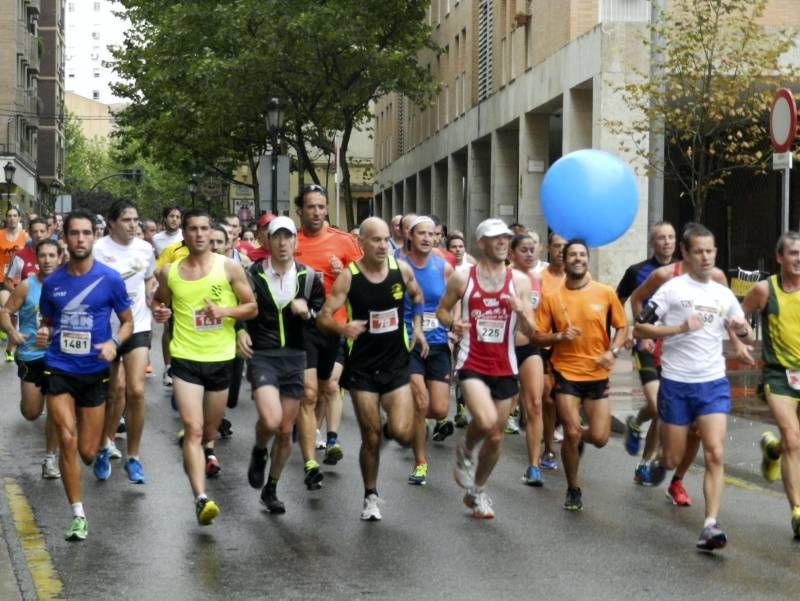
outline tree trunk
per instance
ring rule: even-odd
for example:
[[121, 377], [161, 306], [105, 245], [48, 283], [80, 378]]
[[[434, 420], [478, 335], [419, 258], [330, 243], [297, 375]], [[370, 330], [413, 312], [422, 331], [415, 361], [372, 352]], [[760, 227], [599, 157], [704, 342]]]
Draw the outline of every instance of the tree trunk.
[[252, 184], [249, 186], [253, 189], [254, 207], [254, 214], [253, 219], [257, 221], [261, 215], [260, 208], [260, 200], [259, 183], [257, 171], [259, 162], [255, 161], [253, 154], [251, 152], [248, 156], [248, 164], [250, 171]]
[[707, 190], [703, 189], [695, 191], [692, 197], [693, 213], [693, 218], [694, 222], [701, 224], [703, 223], [705, 205], [707, 198]]
[[[347, 159], [347, 151], [353, 127], [353, 119], [348, 115], [345, 119], [345, 121], [341, 145], [339, 149], [339, 160], [342, 169], [344, 198], [345, 204], [345, 215], [347, 224], [346, 231], [348, 231], [356, 225], [354, 215], [352, 197], [352, 193], [349, 166]], [[342, 224], [337, 224], [340, 228]]]

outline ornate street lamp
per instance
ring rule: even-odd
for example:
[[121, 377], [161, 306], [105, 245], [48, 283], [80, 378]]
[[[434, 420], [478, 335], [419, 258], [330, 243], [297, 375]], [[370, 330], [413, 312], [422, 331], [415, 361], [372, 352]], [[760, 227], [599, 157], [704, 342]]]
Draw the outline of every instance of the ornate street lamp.
[[191, 198], [192, 206], [193, 209], [195, 206], [195, 200], [197, 188], [197, 181], [193, 177], [188, 181], [187, 188]]
[[7, 198], [7, 207], [11, 206], [10, 200], [11, 196], [11, 191], [14, 177], [16, 170], [15, 165], [9, 160], [4, 167], [4, 174], [6, 186]]
[[[278, 159], [278, 138], [283, 129], [285, 117], [285, 110], [278, 97], [272, 97], [269, 101], [266, 114], [266, 120], [267, 130], [270, 136], [272, 150], [271, 171], [271, 210], [273, 214], [278, 215], [277, 189]], [[260, 207], [257, 207], [257, 218], [260, 214]]]

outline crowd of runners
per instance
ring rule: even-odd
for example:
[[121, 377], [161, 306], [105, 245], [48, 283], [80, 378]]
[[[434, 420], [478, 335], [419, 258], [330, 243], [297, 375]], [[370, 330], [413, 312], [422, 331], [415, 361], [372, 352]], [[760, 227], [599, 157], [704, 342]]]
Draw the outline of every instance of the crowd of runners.
[[[206, 481], [223, 470], [214, 442], [233, 433], [225, 412], [237, 406], [244, 377], [258, 415], [246, 478], [270, 513], [286, 512], [277, 490], [295, 439], [303, 459], [303, 483], [310, 492], [323, 488], [322, 462], [333, 467], [358, 443], [339, 440], [344, 390], [348, 390], [360, 431], [359, 461], [363, 482], [362, 521], [383, 519], [378, 478], [382, 438], [407, 446], [415, 461], [407, 483], [418, 487], [451, 471], [473, 518], [495, 518], [489, 483], [506, 434], [525, 433], [528, 461], [519, 467], [523, 483], [536, 488], [555, 483], [542, 473], [562, 469], [566, 478], [565, 511], [583, 510], [580, 464], [585, 445], [606, 446], [610, 435], [609, 376], [621, 351], [632, 348], [646, 404], [626, 421], [625, 449], [639, 459], [633, 470], [634, 483], [656, 487], [674, 470], [666, 495], [677, 506], [693, 503], [681, 481], [703, 445], [705, 520], [696, 545], [705, 551], [724, 547], [728, 540], [718, 521], [723, 485], [723, 449], [731, 403], [723, 350], [725, 339], [738, 358], [752, 363], [750, 314], [763, 315], [763, 392], [781, 433], [766, 432], [761, 440], [763, 474], [768, 480], [784, 479], [794, 536], [800, 536], [800, 233], [786, 232], [775, 247], [779, 272], [758, 283], [740, 303], [728, 288], [724, 274], [717, 268], [714, 235], [700, 224], [688, 223], [680, 234], [666, 221], [652, 226], [649, 239], [652, 256], [628, 268], [616, 289], [592, 278], [587, 243], [550, 233], [544, 247], [535, 231], [494, 218], [480, 222], [472, 237], [477, 256], [470, 256], [464, 233], [450, 230], [434, 215], [397, 215], [388, 223], [370, 216], [351, 234], [329, 226], [326, 189], [312, 184], [295, 198], [296, 219], [266, 214], [245, 232], [235, 215], [215, 221], [203, 210], [166, 207], [161, 225], [141, 217], [133, 202], [117, 200], [102, 217], [80, 209], [44, 219], [28, 214], [26, 232], [18, 210], [9, 208], [0, 238], [2, 282], [0, 324], [7, 336], [6, 361], [18, 363], [22, 416], [33, 421], [46, 412], [42, 478], [61, 479], [72, 512], [66, 540], [85, 540], [89, 528], [81, 498], [81, 460], [103, 481], [118, 459], [132, 485], [148, 482], [140, 444], [146, 420], [145, 379], [151, 372], [150, 353], [164, 353], [163, 385], [172, 389], [172, 403], [182, 422], [179, 441], [198, 524], [210, 525], [221, 509], [206, 493]], [[455, 445], [454, 465], [429, 468], [428, 445], [452, 437], [457, 427], [465, 430]], [[151, 345], [152, 322], [164, 324], [161, 345]], [[113, 442], [120, 430], [126, 431], [125, 454]]]

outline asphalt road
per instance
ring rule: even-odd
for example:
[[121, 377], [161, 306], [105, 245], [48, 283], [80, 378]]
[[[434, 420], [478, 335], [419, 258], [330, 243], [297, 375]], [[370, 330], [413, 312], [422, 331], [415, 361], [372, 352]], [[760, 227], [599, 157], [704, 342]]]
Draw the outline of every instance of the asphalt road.
[[[274, 517], [260, 506], [258, 494], [245, 481], [255, 415], [246, 384], [238, 408], [229, 412], [235, 437], [217, 443], [223, 471], [207, 488], [223, 512], [211, 527], [198, 527], [175, 436], [179, 421], [169, 404], [169, 391], [160, 384], [160, 352], [152, 353], [157, 375], [147, 381], [148, 414], [142, 452], [147, 485], [130, 485], [118, 461], [108, 482], [96, 482], [89, 467], [83, 469], [84, 502], [89, 522], [89, 538], [79, 545], [62, 540], [70, 514], [60, 481], [41, 481], [39, 466], [43, 450], [42, 422], [27, 424], [18, 412], [16, 366], [0, 367], [4, 409], [0, 414], [0, 468], [8, 497], [10, 484], [20, 486], [43, 540], [40, 550], [55, 569], [50, 578], [64, 587], [55, 597], [73, 600], [116, 599], [495, 599], [526, 598], [621, 599], [683, 599], [696, 595], [717, 599], [788, 599], [800, 596], [800, 543], [792, 540], [786, 501], [780, 493], [744, 483], [726, 487], [721, 521], [731, 541], [724, 551], [708, 556], [693, 548], [703, 520], [700, 472], [691, 471], [685, 484], [696, 505], [680, 509], [667, 503], [662, 488], [641, 488], [632, 484], [633, 463], [616, 438], [603, 450], [588, 448], [581, 468], [585, 510], [578, 515], [561, 510], [565, 489], [562, 473], [546, 474], [544, 489], [531, 489], [520, 482], [526, 464], [523, 437], [506, 437], [503, 455], [489, 485], [497, 519], [480, 521], [470, 518], [452, 477], [453, 449], [461, 431], [443, 443], [431, 443], [429, 485], [415, 488], [405, 483], [413, 463], [410, 452], [391, 442], [383, 447], [379, 492], [385, 501], [381, 523], [362, 523], [359, 519], [363, 490], [357, 464], [358, 431], [347, 399], [341, 437], [346, 457], [337, 467], [324, 466], [323, 490], [308, 493], [302, 483], [302, 462], [296, 446], [278, 490], [288, 513]], [[41, 566], [20, 550], [34, 543], [14, 532], [7, 500], [0, 507], [14, 567], [26, 598], [36, 598]]]

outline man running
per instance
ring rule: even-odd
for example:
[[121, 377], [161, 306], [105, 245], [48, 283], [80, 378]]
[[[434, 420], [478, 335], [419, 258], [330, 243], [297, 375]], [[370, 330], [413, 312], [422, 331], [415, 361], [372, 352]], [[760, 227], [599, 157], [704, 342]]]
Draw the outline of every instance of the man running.
[[[339, 392], [339, 376], [334, 366], [341, 347], [340, 336], [323, 334], [316, 328], [312, 326], [304, 339], [307, 355], [307, 365], [304, 397], [297, 420], [299, 444], [304, 463], [304, 482], [308, 490], [319, 490], [323, 475], [315, 456], [317, 421], [315, 406], [319, 399], [326, 407], [328, 427], [324, 463], [334, 465], [343, 458], [343, 452], [337, 436], [341, 420], [342, 402]], [[327, 203], [327, 193], [322, 186], [314, 184], [304, 188], [295, 200], [301, 228], [297, 236], [297, 247], [295, 256], [299, 262], [312, 268], [321, 276], [327, 296], [331, 292], [335, 279], [351, 262], [361, 257], [362, 253], [353, 237], [326, 224], [328, 214]], [[347, 321], [346, 311], [342, 305], [333, 317], [342, 325]]]
[[[39, 305], [43, 281], [60, 265], [62, 250], [58, 242], [43, 238], [37, 244], [36, 250], [37, 262], [37, 270], [19, 283], [0, 312], [0, 325], [16, 346], [16, 359], [21, 387], [20, 409], [23, 416], [30, 421], [37, 419], [43, 411], [45, 399], [43, 392], [45, 364], [44, 365], [45, 349], [36, 345], [36, 332], [39, 326]], [[45, 426], [46, 442], [46, 453], [42, 465], [42, 477], [46, 479], [55, 479], [60, 477], [56, 456], [58, 441], [51, 415], [48, 413]], [[13, 326], [10, 316], [18, 312], [19, 316], [18, 329]], [[44, 222], [39, 220], [43, 227]]]
[[[433, 434], [433, 440], [443, 441], [454, 432], [454, 424], [446, 419], [450, 395], [451, 358], [447, 330], [438, 322], [436, 311], [447, 282], [454, 270], [439, 256], [432, 252], [435, 245], [435, 222], [428, 216], [419, 216], [411, 224], [409, 230], [410, 247], [403, 261], [411, 267], [414, 277], [422, 291], [424, 302], [422, 325], [424, 334], [429, 346], [427, 356], [423, 358], [420, 347], [412, 347], [409, 366], [411, 388], [415, 404], [415, 432], [413, 445], [415, 467], [408, 479], [408, 484], [423, 485], [427, 484], [428, 462], [425, 451], [427, 432], [426, 418], [437, 419]], [[410, 295], [406, 293], [404, 312], [407, 331], [413, 329], [413, 307]]]
[[23, 281], [38, 272], [38, 263], [36, 251], [36, 247], [41, 240], [48, 238], [46, 222], [40, 218], [35, 218], [30, 220], [28, 227], [28, 234], [30, 242], [16, 252], [8, 266], [6, 271], [4, 283], [5, 287], [9, 290], [13, 290], [18, 283]]
[[[255, 441], [248, 470], [248, 482], [254, 488], [261, 489], [261, 503], [272, 513], [285, 514], [285, 504], [277, 498], [277, 484], [291, 452], [292, 431], [304, 390], [304, 376], [306, 357], [303, 342], [307, 322], [314, 319], [324, 303], [324, 288], [314, 272], [294, 260], [297, 233], [293, 221], [287, 217], [277, 217], [270, 222], [268, 229], [270, 257], [255, 263], [247, 271], [258, 305], [258, 316], [237, 332], [237, 348], [240, 355], [248, 360], [248, 376], [254, 392], [258, 418], [255, 428]], [[269, 475], [264, 485], [265, 470], [270, 456], [268, 444], [273, 437]]]
[[152, 242], [157, 258], [169, 246], [181, 241], [183, 237], [181, 226], [181, 209], [176, 206], [170, 206], [163, 209], [162, 216], [163, 230], [153, 235]]
[[[12, 206], [6, 210], [5, 228], [0, 229], [0, 285], [0, 306], [5, 305], [16, 282], [6, 282], [6, 272], [13, 259], [14, 255], [30, 241], [27, 234], [21, 223], [19, 210]], [[6, 362], [13, 362], [15, 345], [9, 340], [5, 356]]]
[[[64, 222], [64, 235], [69, 255], [69, 261], [44, 281], [39, 306], [41, 325], [37, 331], [36, 344], [47, 349], [45, 356], [47, 406], [59, 437], [59, 463], [66, 496], [72, 507], [73, 518], [65, 536], [68, 541], [84, 540], [89, 532], [81, 497], [81, 474], [77, 454], [89, 466], [95, 457], [103, 433], [109, 365], [114, 359], [120, 346], [130, 337], [133, 329], [133, 315], [124, 282], [117, 272], [94, 260], [92, 255], [94, 216], [83, 208], [68, 214]], [[116, 336], [112, 335], [110, 318], [113, 311], [121, 322]]]
[[[518, 327], [527, 337], [535, 334], [530, 299], [530, 282], [527, 276], [505, 265], [512, 233], [501, 219], [488, 219], [478, 224], [476, 238], [481, 251], [481, 258], [466, 275], [457, 272], [449, 281], [437, 311], [437, 318], [444, 327], [462, 337], [457, 360], [459, 383], [467, 406], [472, 416], [464, 437], [457, 445], [454, 477], [459, 486], [466, 489], [464, 503], [472, 512], [473, 517], [490, 519], [495, 516], [491, 499], [486, 491], [487, 481], [500, 455], [503, 432], [513, 398], [519, 391], [514, 339]], [[453, 316], [453, 309], [461, 301], [461, 316]]]
[[393, 217], [390, 223], [391, 237], [390, 244], [392, 253], [397, 250], [403, 248], [405, 243], [405, 237], [401, 227], [401, 223], [403, 218], [403, 214], [398, 214]]
[[[383, 220], [372, 216], [361, 223], [359, 240], [364, 257], [350, 264], [339, 276], [317, 320], [320, 328], [348, 339], [348, 352], [342, 381], [350, 392], [361, 432], [360, 466], [365, 489], [361, 519], [367, 521], [381, 521], [377, 485], [381, 432], [380, 408], [385, 409], [388, 419], [388, 434], [401, 444], [410, 444], [414, 431], [414, 410], [408, 374], [409, 350], [419, 344], [421, 358], [427, 357], [428, 345], [421, 327], [424, 310], [422, 293], [411, 268], [405, 263], [396, 261], [389, 253], [389, 228]], [[404, 295], [407, 291], [411, 300], [413, 328], [410, 344], [404, 321]], [[349, 321], [340, 324], [333, 316], [347, 303]]]
[[796, 539], [800, 539], [800, 315], [800, 234], [791, 230], [781, 236], [776, 245], [776, 258], [780, 272], [755, 285], [741, 302], [746, 315], [762, 311], [764, 336], [762, 354], [764, 364], [762, 374], [763, 391], [781, 434], [780, 440], [771, 432], [766, 432], [761, 436], [762, 462], [762, 473], [767, 480], [773, 481], [782, 476], [784, 488], [790, 505], [792, 530]]
[[[532, 341], [543, 346], [553, 345], [551, 360], [555, 382], [556, 401], [564, 432], [561, 455], [568, 487], [563, 508], [570, 511], [582, 511], [582, 491], [577, 480], [580, 458], [586, 441], [599, 449], [607, 444], [611, 426], [611, 416], [608, 396], [609, 374], [627, 336], [627, 321], [622, 305], [611, 287], [592, 280], [588, 272], [589, 250], [584, 240], [577, 239], [566, 242], [563, 251], [563, 262], [566, 278], [564, 285], [557, 289], [546, 290], [537, 315], [537, 334]], [[588, 427], [584, 430], [581, 418], [581, 408], [586, 413]], [[611, 326], [616, 330], [613, 340], [608, 337]]]
[[205, 462], [203, 444], [216, 437], [225, 406], [232, 373], [232, 363], [236, 350], [234, 321], [252, 319], [257, 313], [256, 302], [242, 267], [224, 256], [212, 253], [209, 244], [211, 226], [209, 214], [200, 209], [191, 209], [183, 215], [182, 229], [189, 255], [157, 272], [159, 284], [156, 294], [153, 315], [156, 321], [164, 323], [174, 313], [172, 340], [170, 344], [171, 366], [175, 398], [184, 429], [182, 448], [184, 465], [194, 497], [196, 515], [199, 525], [209, 525], [221, 510], [205, 493]]
[[[139, 219], [138, 211], [135, 205], [127, 200], [119, 200], [112, 204], [107, 215], [109, 234], [96, 242], [93, 249], [95, 259], [118, 272], [124, 280], [128, 296], [131, 300], [134, 321], [133, 334], [117, 351], [117, 355], [111, 367], [111, 393], [107, 403], [105, 436], [94, 464], [94, 475], [99, 480], [107, 480], [111, 473], [110, 458], [121, 458], [121, 453], [113, 443], [120, 419], [124, 411], [127, 437], [127, 458], [124, 468], [131, 483], [144, 484], [145, 478], [140, 458], [140, 448], [145, 416], [145, 379], [151, 336], [151, 318], [150, 305], [155, 285], [155, 259], [150, 244], [136, 237], [136, 229]], [[112, 317], [112, 333], [120, 326]]]
[[702, 550], [721, 549], [727, 544], [727, 537], [717, 522], [724, 479], [723, 446], [730, 407], [730, 387], [725, 372], [725, 362], [722, 351], [723, 334], [728, 330], [741, 339], [751, 340], [752, 333], [741, 308], [731, 290], [711, 280], [716, 254], [713, 234], [702, 225], [693, 224], [684, 230], [681, 241], [681, 251], [689, 273], [674, 278], [659, 288], [637, 318], [635, 333], [637, 337], [663, 338], [662, 360], [662, 377], [658, 398], [658, 410], [661, 423], [661, 454], [650, 466], [652, 482], [656, 485], [663, 480], [668, 469], [673, 469], [684, 456], [689, 428], [693, 421], [697, 423], [704, 450], [704, 472], [705, 522], [696, 546]]

